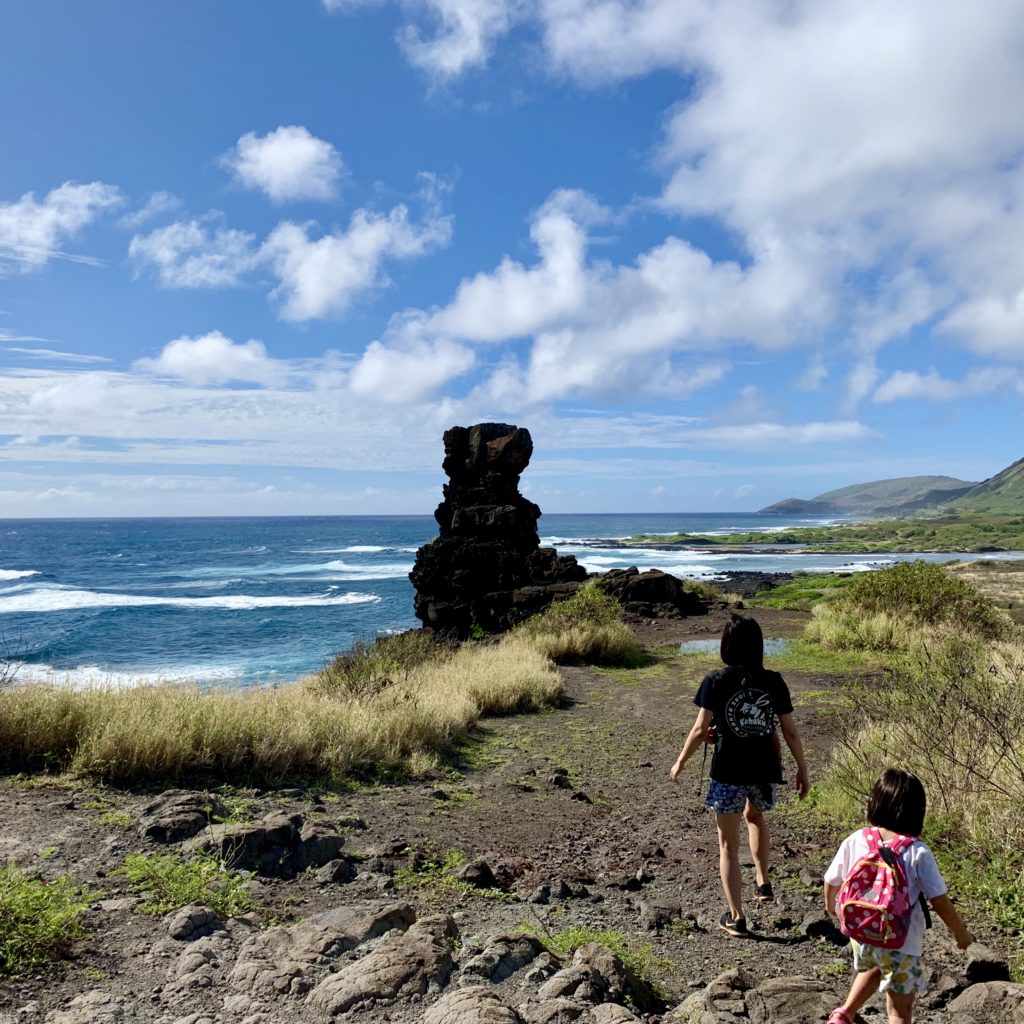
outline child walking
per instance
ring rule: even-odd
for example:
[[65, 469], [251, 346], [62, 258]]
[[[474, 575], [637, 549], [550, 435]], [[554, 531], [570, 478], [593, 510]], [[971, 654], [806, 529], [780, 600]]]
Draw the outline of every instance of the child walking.
[[952, 932], [959, 949], [966, 949], [974, 940], [951, 901], [933, 855], [927, 845], [916, 838], [923, 828], [927, 800], [922, 782], [909, 772], [889, 767], [878, 779], [867, 802], [867, 818], [871, 827], [857, 831], [844, 840], [823, 878], [826, 912], [837, 918], [836, 897], [866, 856], [870, 860], [882, 845], [883, 861], [895, 863], [891, 854], [899, 855], [907, 883], [910, 917], [904, 942], [897, 948], [885, 948], [852, 938], [856, 976], [846, 1000], [828, 1017], [828, 1024], [853, 1024], [856, 1013], [879, 990], [886, 992], [889, 1024], [910, 1024], [915, 996], [926, 991], [927, 984], [921, 961], [926, 923], [922, 895]]
[[710, 771], [711, 781], [705, 804], [715, 812], [718, 832], [720, 874], [728, 908], [719, 925], [731, 938], [749, 935], [744, 912], [739, 855], [741, 826], [745, 820], [748, 839], [755, 866], [755, 901], [765, 903], [775, 898], [769, 877], [769, 838], [764, 813], [774, 806], [776, 785], [783, 779], [775, 728], [776, 719], [797, 764], [796, 791], [802, 799], [808, 791], [808, 775], [800, 740], [793, 718], [793, 707], [787, 686], [781, 675], [763, 667], [763, 636], [757, 621], [734, 614], [723, 630], [719, 652], [726, 667], [712, 671], [703, 679], [694, 701], [699, 711], [678, 758], [669, 773], [675, 783], [689, 758], [708, 741], [713, 725], [715, 748]]

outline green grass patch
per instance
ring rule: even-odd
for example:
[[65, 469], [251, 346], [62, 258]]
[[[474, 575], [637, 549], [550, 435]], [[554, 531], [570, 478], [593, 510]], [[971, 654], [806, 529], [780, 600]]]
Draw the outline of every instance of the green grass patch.
[[748, 606], [809, 612], [815, 605], [838, 597], [854, 579], [854, 574], [846, 573], [827, 573], [812, 575], [796, 574], [793, 579], [770, 590], [764, 591], [747, 600]]
[[208, 906], [224, 919], [244, 913], [256, 905], [249, 886], [251, 874], [232, 870], [213, 856], [197, 856], [184, 861], [173, 855], [128, 854], [122, 867], [112, 874], [127, 876], [132, 891], [146, 896], [148, 900], [139, 907], [140, 912], [161, 915], [194, 903]]
[[135, 819], [133, 815], [126, 811], [114, 808], [106, 811], [98, 817], [98, 823], [112, 826], [124, 829], [131, 829], [135, 824]]
[[1018, 514], [959, 514], [920, 518], [907, 518], [831, 526], [797, 528], [780, 532], [753, 531], [720, 536], [695, 535], [682, 533], [667, 535], [640, 535], [630, 539], [633, 544], [658, 543], [703, 546], [740, 546], [753, 544], [777, 547], [791, 546], [820, 551], [835, 551], [854, 554], [924, 552], [953, 552], [976, 553], [998, 550], [1024, 550], [1024, 516]]
[[0, 977], [16, 977], [37, 970], [67, 954], [72, 942], [86, 935], [81, 918], [99, 894], [77, 887], [66, 875], [49, 882], [33, 877], [12, 866], [0, 869]]
[[457, 849], [450, 849], [440, 854], [421, 861], [414, 866], [398, 869], [393, 876], [396, 891], [415, 889], [432, 889], [445, 890], [463, 895], [504, 902], [518, 902], [518, 897], [499, 889], [478, 888], [456, 877], [455, 872], [467, 862], [466, 854]]
[[857, 674], [877, 669], [884, 663], [869, 652], [857, 650], [835, 650], [826, 648], [800, 637], [792, 640], [785, 651], [766, 658], [766, 667], [784, 673], [832, 674], [839, 675]]

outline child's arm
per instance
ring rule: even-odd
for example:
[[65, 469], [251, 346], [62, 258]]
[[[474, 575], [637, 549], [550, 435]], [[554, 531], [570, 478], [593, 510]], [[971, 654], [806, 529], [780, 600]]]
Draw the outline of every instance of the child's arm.
[[825, 881], [824, 886], [824, 893], [825, 911], [830, 918], [837, 918], [836, 907], [836, 899], [841, 886], [832, 885]]
[[686, 763], [689, 759], [704, 742], [708, 729], [712, 723], [713, 715], [712, 711], [701, 707], [677, 760], [670, 771], [670, 778], [672, 782], [677, 782], [678, 777]]
[[809, 778], [803, 752], [802, 745], [792, 714], [784, 714], [779, 716], [779, 720], [783, 735], [790, 750], [796, 762], [798, 770], [794, 784], [798, 797], [804, 798], [809, 790]]
[[929, 902], [934, 910], [951, 931], [959, 949], [966, 949], [974, 942], [974, 938], [956, 909], [948, 895], [944, 894], [933, 898]]

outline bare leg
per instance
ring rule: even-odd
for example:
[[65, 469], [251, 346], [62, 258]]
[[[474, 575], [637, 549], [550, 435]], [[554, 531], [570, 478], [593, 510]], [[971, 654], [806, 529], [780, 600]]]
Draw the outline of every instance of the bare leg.
[[911, 1024], [913, 1003], [916, 993], [904, 994], [897, 994], [887, 991], [887, 1008], [889, 1024]]
[[868, 971], [860, 972], [856, 975], [849, 994], [843, 1005], [851, 1014], [856, 1014], [867, 1001], [877, 992], [881, 979], [881, 971], [877, 967]]
[[743, 917], [742, 889], [739, 859], [740, 825], [741, 815], [737, 813], [726, 813], [716, 812], [720, 855], [720, 874], [724, 892], [731, 915], [735, 919]]
[[768, 880], [768, 876], [770, 849], [770, 841], [768, 831], [763, 813], [748, 799], [745, 806], [744, 815], [747, 826], [749, 845], [755, 865], [756, 881], [758, 886], [765, 884]]

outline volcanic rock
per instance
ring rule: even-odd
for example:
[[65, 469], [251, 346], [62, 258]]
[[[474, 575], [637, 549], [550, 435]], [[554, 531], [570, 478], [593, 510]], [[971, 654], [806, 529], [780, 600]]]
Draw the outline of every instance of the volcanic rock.
[[553, 548], [541, 548], [537, 528], [540, 509], [518, 492], [519, 478], [532, 456], [533, 446], [529, 431], [509, 424], [485, 423], [467, 427], [454, 427], [444, 433], [445, 458], [442, 466], [450, 481], [443, 487], [444, 499], [435, 512], [441, 535], [419, 549], [410, 577], [416, 590], [414, 611], [426, 627], [464, 639], [478, 629], [492, 633], [501, 632], [545, 608], [554, 600], [571, 596], [586, 577], [586, 570], [571, 557], [559, 557]]
[[641, 573], [635, 566], [629, 568], [612, 570], [597, 578], [596, 583], [599, 588], [617, 599], [625, 611], [644, 618], [676, 618], [705, 614], [708, 608], [698, 595], [686, 589], [677, 577], [656, 569], [651, 569]]

